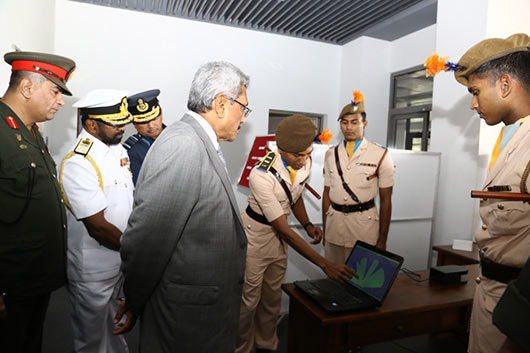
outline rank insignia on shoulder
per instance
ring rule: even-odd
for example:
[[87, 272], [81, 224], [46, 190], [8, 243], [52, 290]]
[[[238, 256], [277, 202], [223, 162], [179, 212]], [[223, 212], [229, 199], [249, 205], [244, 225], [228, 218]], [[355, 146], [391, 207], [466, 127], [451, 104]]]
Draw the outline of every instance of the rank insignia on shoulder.
[[125, 157], [120, 159], [120, 165], [121, 167], [126, 166], [130, 164], [130, 161], [128, 157]]
[[356, 165], [361, 166], [375, 167], [378, 165], [371, 163], [369, 163], [357, 162]]
[[93, 144], [93, 140], [92, 142], [89, 138], [84, 138], [82, 139], [81, 139], [75, 148], [74, 151], [76, 154], [80, 154], [84, 156], [86, 156], [88, 153]]
[[19, 129], [18, 125], [15, 119], [11, 116], [7, 116], [6, 119], [7, 122], [9, 126], [13, 129]]
[[275, 152], [274, 151], [270, 151], [272, 152], [267, 153], [267, 155], [261, 160], [257, 166], [257, 169], [260, 169], [264, 171], [268, 172], [277, 156]]

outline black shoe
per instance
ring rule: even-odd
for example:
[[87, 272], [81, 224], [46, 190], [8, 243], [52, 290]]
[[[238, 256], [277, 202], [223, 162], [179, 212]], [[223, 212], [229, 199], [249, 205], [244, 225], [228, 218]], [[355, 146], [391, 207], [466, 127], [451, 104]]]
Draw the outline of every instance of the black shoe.
[[255, 353], [271, 353], [272, 351], [268, 349], [266, 349], [256, 348], [256, 349]]

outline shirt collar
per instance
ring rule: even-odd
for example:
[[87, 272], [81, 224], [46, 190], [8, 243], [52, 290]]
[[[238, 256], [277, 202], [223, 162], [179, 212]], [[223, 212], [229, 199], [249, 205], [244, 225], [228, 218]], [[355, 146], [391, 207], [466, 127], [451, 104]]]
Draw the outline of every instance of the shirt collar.
[[217, 139], [217, 136], [213, 128], [207, 120], [203, 117], [197, 113], [192, 111], [188, 111], [187, 114], [194, 118], [200, 125], [206, 133], [211, 141], [216, 151], [220, 148], [220, 147], [219, 143]]

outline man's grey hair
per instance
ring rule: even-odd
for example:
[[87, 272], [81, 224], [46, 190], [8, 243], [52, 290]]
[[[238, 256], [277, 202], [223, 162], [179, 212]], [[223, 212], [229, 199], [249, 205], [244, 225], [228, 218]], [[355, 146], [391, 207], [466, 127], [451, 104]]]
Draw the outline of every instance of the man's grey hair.
[[249, 82], [249, 77], [233, 64], [220, 61], [207, 63], [201, 66], [197, 71], [192, 82], [188, 101], [187, 105], [188, 109], [197, 113], [205, 113], [211, 109], [212, 103], [217, 96], [221, 94], [225, 95], [228, 99], [237, 99], [242, 93], [242, 87], [248, 88]]
[[23, 79], [28, 79], [37, 87], [48, 79], [42, 74], [29, 71], [18, 70], [12, 72], [9, 83], [8, 90], [15, 90]]

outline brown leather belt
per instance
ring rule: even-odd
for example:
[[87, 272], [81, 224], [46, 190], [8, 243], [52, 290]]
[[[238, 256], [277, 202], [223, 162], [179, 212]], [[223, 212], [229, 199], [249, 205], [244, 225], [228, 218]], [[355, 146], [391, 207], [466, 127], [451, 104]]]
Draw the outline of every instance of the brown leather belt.
[[507, 284], [512, 280], [516, 279], [519, 275], [521, 268], [497, 263], [491, 260], [486, 257], [480, 251], [480, 259], [481, 271], [483, 276], [493, 280]]
[[266, 218], [265, 216], [261, 215], [256, 212], [248, 205], [246, 209], [246, 212], [249, 217], [258, 222], [262, 224], [268, 225], [270, 226], [271, 224]]
[[374, 199], [372, 199], [366, 202], [352, 205], [342, 205], [331, 202], [331, 206], [336, 210], [344, 213], [348, 213], [361, 212], [370, 209], [375, 206], [375, 204]]

